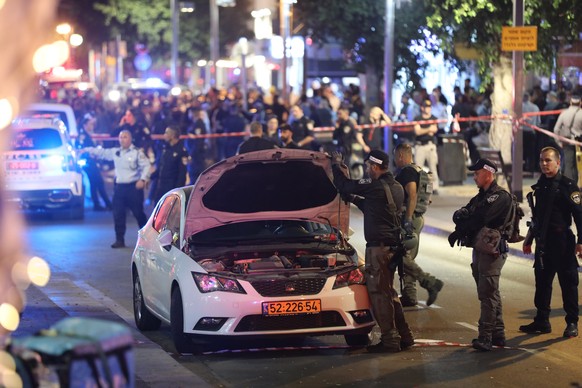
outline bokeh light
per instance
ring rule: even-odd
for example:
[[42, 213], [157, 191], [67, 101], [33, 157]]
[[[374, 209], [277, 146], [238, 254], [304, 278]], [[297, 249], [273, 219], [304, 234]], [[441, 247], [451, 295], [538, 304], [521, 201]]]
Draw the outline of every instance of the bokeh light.
[[0, 99], [0, 130], [4, 129], [5, 128], [11, 123], [15, 110], [12, 103], [7, 99]]
[[69, 44], [65, 41], [60, 40], [53, 43], [39, 47], [34, 54], [33, 59], [33, 67], [36, 72], [40, 73], [61, 65], [65, 63], [69, 56]]
[[70, 46], [76, 47], [80, 46], [83, 42], [83, 38], [82, 35], [78, 34], [73, 34], [70, 36], [69, 43], [72, 45]]
[[19, 312], [13, 305], [6, 303], [2, 303], [0, 306], [0, 326], [9, 331], [14, 331], [18, 328], [20, 320]]
[[32, 257], [28, 263], [27, 268], [27, 273], [30, 280], [34, 285], [42, 287], [46, 285], [50, 278], [50, 267], [46, 261], [39, 257]]

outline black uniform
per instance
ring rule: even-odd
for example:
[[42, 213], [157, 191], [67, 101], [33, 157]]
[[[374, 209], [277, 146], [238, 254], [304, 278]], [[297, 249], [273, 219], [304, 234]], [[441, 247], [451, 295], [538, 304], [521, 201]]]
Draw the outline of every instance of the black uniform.
[[[395, 270], [388, 267], [393, 258], [401, 241], [400, 220], [400, 211], [402, 207], [404, 195], [402, 187], [388, 171], [375, 180], [369, 179], [351, 180], [346, 177], [337, 165], [333, 165], [334, 184], [343, 195], [353, 195], [353, 201], [364, 214], [364, 234], [366, 241], [365, 267], [366, 283], [375, 319], [381, 330], [381, 342], [384, 346], [396, 350], [400, 349], [401, 344], [412, 344], [414, 340], [409, 327], [405, 320], [402, 307], [398, 295], [393, 286]], [[396, 211], [390, 211], [383, 181], [389, 188], [396, 206]]]
[[156, 187], [153, 199], [157, 203], [165, 193], [177, 187], [185, 186], [188, 161], [188, 154], [181, 140], [174, 145], [170, 145], [169, 143], [165, 143], [164, 147], [156, 162], [156, 169], [151, 178], [156, 180]]
[[336, 127], [333, 134], [333, 139], [337, 141], [337, 145], [338, 151], [345, 155], [352, 155], [352, 144], [358, 141], [356, 136], [357, 130], [355, 127], [355, 122], [351, 119], [348, 118], [348, 120], [338, 120]]
[[[308, 136], [314, 137], [313, 126], [314, 128], [313, 122], [306, 117], [307, 116], [303, 116], [299, 119], [296, 119], [290, 124], [293, 135], [293, 141], [297, 143], [301, 142], [305, 138]], [[308, 144], [301, 148], [310, 149], [315, 149], [313, 144]], [[316, 142], [314, 140], [312, 143]]]
[[[575, 246], [582, 243], [582, 215], [581, 194], [575, 182], [559, 172], [553, 179], [542, 175], [536, 184], [532, 186], [535, 200], [535, 205], [533, 211], [535, 224], [541, 231], [547, 206], [551, 203], [551, 207], [545, 239], [539, 233], [535, 233], [536, 245], [534, 270], [536, 286], [534, 301], [537, 311], [534, 321], [539, 324], [549, 326], [550, 304], [551, 300], [553, 279], [557, 273], [562, 292], [563, 306], [566, 313], [565, 320], [567, 324], [577, 324], [579, 315], [578, 292], [579, 276], [577, 271], [578, 267], [575, 251]], [[571, 229], [573, 217], [578, 233], [577, 239]], [[553, 199], [549, 197], [554, 190]]]
[[[477, 291], [480, 302], [481, 310], [479, 322], [479, 343], [487, 345], [501, 345], [505, 343], [505, 333], [502, 312], [502, 304], [499, 289], [499, 280], [501, 271], [505, 263], [507, 249], [501, 249], [499, 254], [490, 254], [474, 248], [472, 254], [472, 274], [477, 285]], [[510, 209], [512, 202], [511, 195], [494, 181], [487, 190], [480, 189], [478, 194], [463, 208], [455, 212], [454, 220], [456, 224], [456, 229], [448, 240], [450, 241], [454, 239], [463, 241], [466, 246], [474, 247], [480, 230], [484, 227], [500, 230], [506, 221], [506, 217]], [[502, 240], [502, 248], [506, 246], [506, 242]]]
[[241, 154], [260, 150], [271, 149], [276, 148], [276, 144], [270, 140], [262, 137], [253, 136], [239, 144], [237, 154]]

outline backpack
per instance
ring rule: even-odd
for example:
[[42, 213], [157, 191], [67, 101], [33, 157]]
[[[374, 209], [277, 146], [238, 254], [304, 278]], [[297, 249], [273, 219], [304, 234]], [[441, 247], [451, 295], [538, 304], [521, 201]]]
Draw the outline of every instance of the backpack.
[[524, 212], [520, 206], [515, 195], [510, 194], [512, 202], [509, 212], [506, 219], [507, 220], [501, 231], [502, 236], [507, 242], [512, 243], [523, 241], [525, 238], [520, 235], [520, 221], [524, 216]]
[[434, 180], [432, 172], [427, 172], [421, 167], [414, 164], [409, 164], [409, 166], [415, 169], [419, 175], [419, 181], [417, 187], [417, 201], [414, 213], [424, 214], [427, 210], [432, 201], [433, 187], [433, 182]]

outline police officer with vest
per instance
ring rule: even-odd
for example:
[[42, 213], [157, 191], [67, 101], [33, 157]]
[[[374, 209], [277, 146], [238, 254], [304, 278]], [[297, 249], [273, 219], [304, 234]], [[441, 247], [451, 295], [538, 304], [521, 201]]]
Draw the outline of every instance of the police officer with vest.
[[130, 209], [137, 221], [139, 228], [141, 228], [146, 224], [147, 220], [144, 210], [144, 189], [149, 178], [151, 165], [143, 151], [132, 144], [132, 136], [130, 130], [122, 130], [118, 137], [120, 146], [106, 149], [100, 148], [90, 147], [83, 149], [83, 152], [87, 152], [92, 156], [99, 159], [110, 160], [114, 162], [115, 172], [115, 182], [113, 200], [113, 214], [115, 227], [116, 241], [110, 246], [113, 248], [121, 248], [125, 247], [124, 237], [126, 230], [126, 210]]
[[[560, 155], [557, 149], [545, 146], [540, 152], [540, 166], [542, 175], [533, 187], [533, 195], [528, 194], [528, 201], [532, 206], [532, 223], [523, 244], [523, 253], [531, 254], [533, 240], [536, 244], [534, 265], [535, 285], [534, 302], [537, 312], [533, 322], [527, 325], [520, 326], [519, 330], [528, 334], [551, 333], [551, 327], [549, 319], [553, 280], [557, 273], [562, 293], [563, 307], [566, 313], [566, 327], [563, 333], [563, 337], [576, 337], [578, 333], [577, 325], [579, 317], [578, 286], [579, 282], [577, 257], [582, 256], [582, 215], [581, 194], [575, 181], [563, 175], [560, 171]], [[576, 225], [577, 238], [571, 230], [572, 217]]]
[[[403, 307], [411, 307], [417, 305], [417, 299], [416, 280], [424, 288], [428, 291], [427, 306], [431, 305], [435, 302], [438, 295], [444, 284], [442, 281], [423, 271], [422, 269], [415, 261], [419, 248], [419, 237], [424, 225], [424, 221], [423, 214], [417, 211], [417, 202], [419, 194], [420, 173], [417, 166], [412, 164], [412, 148], [410, 144], [406, 143], [401, 143], [396, 146], [394, 153], [394, 161], [397, 168], [396, 180], [403, 186], [405, 196], [404, 203], [403, 220], [402, 224], [405, 232], [405, 246], [407, 246], [407, 253], [403, 260], [404, 275], [403, 282], [402, 296], [401, 300]], [[410, 249], [406, 241], [407, 237], [412, 242]]]
[[188, 153], [180, 139], [180, 129], [174, 126], [166, 127], [164, 134], [164, 146], [156, 161], [155, 169], [151, 176], [152, 180], [155, 179], [155, 187], [153, 199], [156, 204], [165, 193], [177, 187], [184, 186], [186, 182], [187, 168], [189, 160]]
[[505, 330], [502, 312], [502, 304], [499, 289], [499, 278], [507, 256], [507, 242], [501, 239], [497, 252], [491, 253], [481, 249], [479, 242], [485, 243], [489, 237], [486, 232], [491, 229], [502, 231], [507, 221], [507, 215], [510, 211], [512, 204], [511, 195], [496, 183], [495, 176], [498, 167], [488, 159], [480, 159], [468, 169], [474, 172], [474, 180], [480, 192], [470, 200], [468, 204], [455, 212], [452, 218], [456, 225], [456, 229], [449, 237], [449, 242], [452, 248], [455, 243], [473, 248], [471, 265], [472, 273], [477, 285], [477, 292], [480, 303], [479, 336], [471, 342], [474, 349], [488, 352], [494, 346], [505, 346]]
[[343, 163], [342, 153], [334, 152], [332, 156], [334, 183], [344, 198], [349, 198], [364, 214], [364, 236], [366, 240], [365, 264], [366, 284], [374, 316], [381, 331], [381, 342], [367, 347], [368, 351], [373, 353], [388, 352], [398, 352], [403, 349], [411, 347], [414, 343], [414, 338], [404, 316], [403, 310], [397, 293], [393, 286], [395, 269], [393, 265], [395, 261], [399, 260], [401, 239], [400, 215], [404, 196], [402, 187], [394, 178], [389, 169], [389, 156], [380, 150], [373, 150], [366, 161], [369, 179], [349, 180], [344, 173], [347, 168]]

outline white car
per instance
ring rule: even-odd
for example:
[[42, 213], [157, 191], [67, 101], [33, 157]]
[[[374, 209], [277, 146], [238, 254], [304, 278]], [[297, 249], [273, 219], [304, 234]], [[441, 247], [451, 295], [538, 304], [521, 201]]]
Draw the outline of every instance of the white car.
[[47, 212], [60, 215], [74, 219], [82, 219], [84, 215], [84, 199], [83, 176], [77, 161], [77, 154], [71, 143], [69, 133], [63, 122], [57, 118], [21, 118], [13, 121], [12, 126], [13, 133], [10, 150], [3, 153], [6, 189], [6, 197], [8, 201], [14, 202], [23, 210], [27, 212]]
[[78, 132], [76, 120], [72, 107], [66, 104], [42, 102], [43, 103], [32, 103], [26, 108], [25, 112], [20, 115], [22, 117], [45, 118], [50, 118], [57, 117], [64, 123], [70, 137], [75, 138], [78, 136]]
[[349, 207], [339, 196], [333, 183], [330, 158], [322, 153], [300, 150], [274, 149], [238, 155], [217, 163], [201, 174], [195, 185], [171, 190], [160, 200], [145, 227], [140, 230], [136, 247], [132, 256], [133, 300], [135, 323], [140, 330], [156, 330], [162, 322], [170, 325], [174, 343], [178, 353], [198, 351], [203, 343], [221, 338], [290, 335], [303, 336], [341, 334], [349, 345], [362, 346], [368, 344], [368, 334], [375, 324], [356, 250], [346, 241], [349, 219]]

